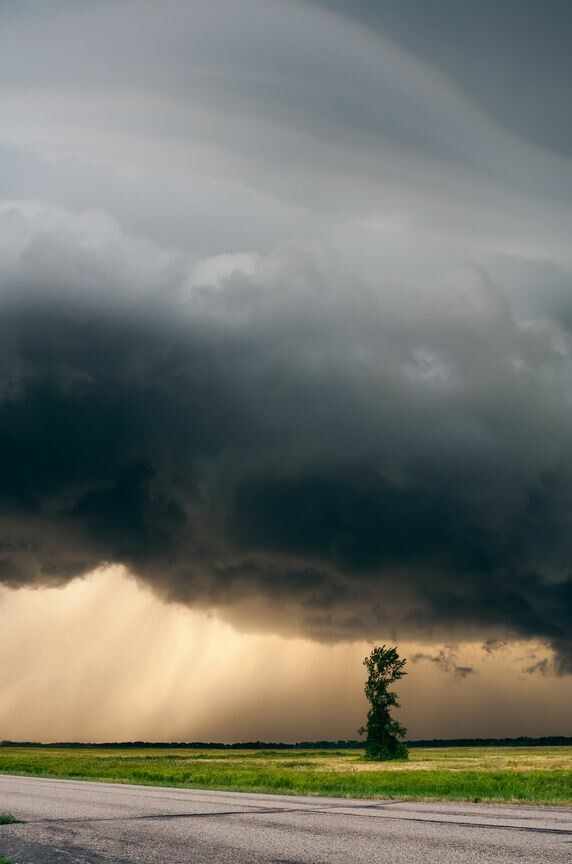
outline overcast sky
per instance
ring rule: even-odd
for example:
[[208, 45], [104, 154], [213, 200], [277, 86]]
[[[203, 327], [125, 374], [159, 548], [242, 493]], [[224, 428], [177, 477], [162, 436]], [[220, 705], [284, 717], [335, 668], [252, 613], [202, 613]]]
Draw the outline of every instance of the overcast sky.
[[[533, 731], [572, 733], [562, 718], [572, 679], [572, 165], [570, 3], [556, 1], [374, 0], [168, 0], [158, 3], [8, 0], [0, 6], [0, 529], [0, 618], [10, 610], [29, 629], [36, 595], [76, 609], [78, 580], [107, 565], [120, 565], [99, 578], [109, 610], [129, 606], [125, 572], [152, 593], [141, 619], [167, 622], [172, 603], [198, 625], [236, 628], [255, 657], [261, 638], [292, 640], [300, 663], [322, 651], [362, 653], [373, 640], [412, 645], [414, 668], [454, 677], [476, 699], [479, 667], [499, 645], [513, 673], [514, 705], [525, 705], [534, 687], [551, 687], [545, 727], [537, 716]], [[12, 724], [28, 695], [16, 686], [5, 722]], [[288, 693], [302, 699], [314, 683], [291, 676]], [[35, 660], [14, 640], [15, 670]], [[106, 678], [106, 629], [96, 640]], [[76, 720], [63, 727], [70, 738], [88, 728]], [[231, 721], [218, 734], [247, 734]], [[194, 635], [186, 651], [201, 653]], [[177, 730], [191, 708], [181, 706]]]

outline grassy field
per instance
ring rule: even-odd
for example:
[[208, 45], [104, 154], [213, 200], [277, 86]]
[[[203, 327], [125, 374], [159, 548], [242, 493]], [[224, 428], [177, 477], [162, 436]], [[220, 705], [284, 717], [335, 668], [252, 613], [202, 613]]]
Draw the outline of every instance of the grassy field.
[[411, 749], [408, 762], [373, 763], [365, 761], [362, 750], [285, 750], [235, 751], [176, 749], [169, 750], [55, 749], [0, 747], [0, 772], [36, 776], [209, 789], [313, 795], [414, 799], [450, 799], [474, 801], [509, 801], [560, 804], [572, 804], [572, 747]]

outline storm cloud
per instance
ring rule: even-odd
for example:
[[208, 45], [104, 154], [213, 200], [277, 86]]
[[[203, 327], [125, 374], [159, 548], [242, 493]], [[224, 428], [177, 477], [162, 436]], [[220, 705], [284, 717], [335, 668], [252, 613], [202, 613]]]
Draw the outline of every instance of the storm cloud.
[[414, 636], [481, 633], [547, 638], [559, 651], [562, 670], [568, 670], [572, 581], [569, 575], [572, 487], [570, 447], [571, 344], [566, 330], [548, 319], [518, 320], [499, 289], [478, 268], [455, 273], [434, 289], [391, 288], [341, 270], [309, 252], [191, 263], [129, 238], [102, 218], [7, 207], [1, 218], [12, 229], [11, 250], [2, 264], [2, 399], [1, 412], [2, 580], [9, 586], [59, 584], [107, 563], [121, 563], [168, 599], [214, 607], [237, 619], [262, 603], [265, 623], [322, 639], [373, 637], [387, 631]]
[[[277, 0], [96, 4], [57, 2], [47, 11], [35, 3], [6, 4], [0, 46], [5, 125], [0, 134], [0, 173], [5, 191], [0, 209], [0, 581], [10, 587], [63, 585], [106, 564], [121, 564], [166, 600], [216, 610], [239, 627], [302, 635], [322, 641], [404, 637], [427, 642], [545, 640], [556, 651], [555, 672], [572, 671], [572, 425], [571, 258], [572, 172], [565, 131], [557, 148], [555, 122], [546, 143], [525, 103], [503, 124], [501, 98], [463, 63], [463, 51], [439, 58], [436, 41], [416, 50], [421, 24], [362, 11], [351, 19], [311, 3]], [[503, 68], [502, 46], [492, 51], [492, 68]]]

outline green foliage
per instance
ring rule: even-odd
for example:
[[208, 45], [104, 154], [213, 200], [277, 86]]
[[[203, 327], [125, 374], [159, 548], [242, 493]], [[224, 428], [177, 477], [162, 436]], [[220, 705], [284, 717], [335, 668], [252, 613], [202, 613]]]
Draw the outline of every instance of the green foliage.
[[0, 813], [0, 825], [4, 825], [17, 823], [21, 820], [16, 819], [13, 815], [6, 813]]
[[396, 694], [388, 688], [407, 674], [404, 670], [406, 659], [400, 659], [396, 648], [387, 648], [383, 645], [374, 647], [371, 653], [363, 661], [368, 671], [368, 677], [365, 687], [365, 694], [371, 706], [368, 712], [366, 727], [360, 729], [360, 734], [366, 734], [366, 758], [377, 761], [407, 759], [408, 753], [405, 741], [406, 729], [391, 716], [391, 709], [399, 707]]

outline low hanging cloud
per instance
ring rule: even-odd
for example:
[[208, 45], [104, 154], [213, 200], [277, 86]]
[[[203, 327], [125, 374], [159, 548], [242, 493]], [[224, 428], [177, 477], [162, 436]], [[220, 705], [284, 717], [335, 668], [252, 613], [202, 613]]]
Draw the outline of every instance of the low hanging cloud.
[[530, 666], [523, 668], [523, 673], [532, 675], [537, 674], [542, 676], [553, 675], [555, 672], [555, 667], [554, 660], [550, 658], [544, 658], [537, 661]]
[[488, 657], [492, 657], [498, 652], [503, 651], [507, 646], [507, 642], [501, 639], [489, 638], [484, 642], [482, 646], [482, 650]]
[[124, 235], [113, 221], [98, 213], [74, 214], [41, 205], [4, 205], [0, 215], [4, 240], [0, 265], [0, 579], [6, 587], [61, 585], [106, 563], [122, 564], [165, 599], [217, 610], [239, 626], [303, 634], [318, 641], [402, 636], [429, 640], [539, 638], [550, 643], [557, 653], [555, 672], [571, 672], [572, 553], [571, 348], [569, 333], [555, 318], [516, 316], [501, 291], [479, 267], [461, 269], [432, 287], [390, 286], [343, 266], [326, 250], [286, 250], [266, 255], [225, 256], [200, 262]]
[[424, 661], [434, 664], [439, 670], [462, 680], [477, 672], [474, 667], [458, 664], [456, 653], [453, 646], [444, 646], [435, 655], [421, 652], [415, 654], [410, 658], [413, 663]]

